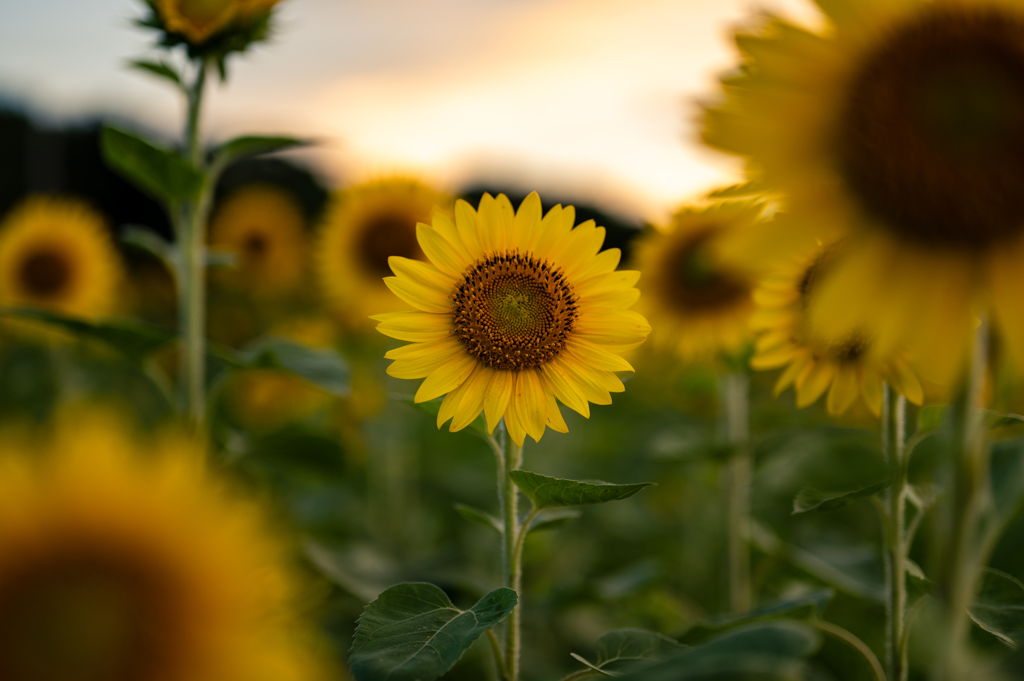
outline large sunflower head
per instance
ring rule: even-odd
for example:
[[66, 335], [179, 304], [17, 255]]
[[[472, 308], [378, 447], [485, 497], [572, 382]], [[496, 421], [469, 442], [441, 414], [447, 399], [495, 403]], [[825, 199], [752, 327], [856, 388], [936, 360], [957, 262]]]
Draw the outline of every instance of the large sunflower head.
[[645, 317], [629, 309], [636, 301], [639, 272], [616, 270], [621, 255], [618, 249], [600, 250], [606, 233], [591, 220], [574, 227], [575, 209], [557, 205], [542, 217], [541, 201], [535, 192], [525, 199], [516, 213], [506, 196], [483, 195], [477, 211], [461, 199], [456, 203], [453, 221], [443, 212], [434, 212], [432, 225], [418, 224], [416, 235], [428, 262], [393, 255], [388, 261], [395, 275], [384, 280], [388, 287], [414, 311], [376, 315], [382, 334], [413, 343], [388, 352], [390, 376], [424, 380], [415, 396], [417, 403], [446, 395], [438, 414], [438, 427], [450, 419], [452, 432], [468, 426], [483, 410], [491, 432], [502, 418], [513, 440], [521, 446], [527, 434], [539, 441], [546, 427], [567, 432], [556, 400], [589, 418], [589, 403], [611, 404], [610, 393], [625, 389], [614, 371], [633, 371], [620, 354], [641, 345], [651, 329]]
[[735, 355], [749, 338], [748, 322], [753, 309], [751, 294], [755, 283], [754, 276], [745, 268], [732, 266], [718, 254], [721, 241], [732, 238], [734, 231], [747, 229], [759, 219], [762, 209], [758, 204], [730, 202], [700, 209], [688, 207], [676, 212], [668, 228], [656, 231], [645, 237], [637, 247], [637, 264], [644, 277], [640, 287], [642, 294], [639, 309], [653, 321], [652, 344], [673, 349], [686, 362], [703, 362], [715, 359], [720, 354]]
[[873, 2], [841, 0], [821, 4], [829, 25], [818, 33], [775, 19], [762, 30], [736, 38], [745, 59], [740, 73], [725, 80], [726, 100], [706, 114], [705, 138], [711, 145], [746, 157], [748, 171], [763, 189], [784, 194], [789, 217], [753, 250], [795, 252], [819, 239], [849, 238], [849, 256], [823, 284], [816, 311], [820, 323], [839, 335], [857, 328], [870, 328], [882, 353], [908, 342], [929, 367], [947, 374], [961, 365], [973, 323], [971, 313], [990, 308], [1024, 359], [1024, 321], [1016, 303], [1024, 266], [1024, 102], [1024, 6], [1014, 0], [976, 0]]
[[82, 203], [68, 199], [35, 197], [27, 200], [11, 212], [0, 227], [0, 308], [33, 307], [90, 319], [107, 316], [118, 307], [117, 293], [122, 272], [118, 255], [101, 216]]
[[189, 441], [171, 437], [152, 442], [133, 439], [111, 418], [78, 415], [60, 422], [55, 433], [42, 440], [26, 440], [21, 452], [6, 437], [0, 453], [0, 540], [6, 548], [0, 555], [0, 677], [7, 681], [84, 680], [95, 681], [158, 681], [295, 680], [306, 678], [310, 658], [294, 635], [306, 626], [297, 614], [298, 582], [288, 563], [287, 544], [267, 529], [262, 509], [230, 492], [202, 469], [202, 456]]
[[202, 45], [218, 34], [234, 31], [243, 33], [267, 14], [280, 0], [147, 0], [155, 9], [162, 28], [172, 35], [181, 36], [188, 43], [195, 46]]
[[279, 298], [295, 292], [303, 283], [308, 267], [308, 253], [305, 218], [295, 198], [286, 190], [267, 184], [247, 185], [233, 192], [216, 212], [210, 227], [210, 242], [213, 247], [235, 253], [238, 259], [236, 267], [218, 273], [218, 280], [229, 286], [247, 291], [257, 298]]
[[428, 222], [435, 207], [445, 210], [449, 209], [451, 198], [416, 180], [400, 176], [357, 185], [340, 192], [332, 198], [322, 227], [316, 255], [319, 281], [326, 300], [344, 326], [356, 331], [370, 329], [369, 315], [400, 309], [401, 305], [384, 284], [384, 278], [393, 274], [387, 261], [393, 256], [423, 260], [424, 255], [417, 240], [417, 222]]
[[843, 257], [844, 243], [812, 249], [763, 281], [753, 293], [758, 306], [750, 325], [758, 333], [751, 365], [756, 369], [785, 368], [775, 386], [776, 395], [790, 386], [795, 387], [797, 407], [809, 406], [828, 390], [827, 409], [833, 416], [845, 412], [861, 397], [875, 415], [881, 414], [884, 381], [917, 405], [923, 400], [922, 387], [904, 352], [898, 351], [883, 355], [873, 352], [871, 335], [862, 331], [833, 336], [814, 325], [808, 312], [820, 290], [821, 282]]

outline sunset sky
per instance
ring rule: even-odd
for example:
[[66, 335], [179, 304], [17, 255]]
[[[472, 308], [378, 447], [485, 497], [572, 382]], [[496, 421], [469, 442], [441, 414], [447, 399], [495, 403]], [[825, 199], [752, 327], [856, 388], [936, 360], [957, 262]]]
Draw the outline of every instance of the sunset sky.
[[[698, 145], [694, 123], [699, 99], [715, 96], [715, 75], [734, 64], [729, 29], [766, 10], [815, 21], [810, 2], [791, 0], [740, 1], [664, 0], [287, 0], [281, 4], [275, 41], [232, 62], [229, 87], [215, 87], [208, 101], [206, 127], [215, 139], [243, 132], [286, 133], [318, 139], [318, 147], [304, 156], [331, 182], [355, 181], [395, 170], [420, 173], [449, 189], [480, 180], [591, 202], [636, 219], [662, 220], [676, 204], [735, 177], [736, 163]], [[165, 85], [123, 67], [129, 59], [154, 56], [150, 36], [130, 23], [143, 14], [141, 0], [9, 0], [0, 29], [0, 96], [55, 124], [101, 115], [139, 121], [172, 139], [181, 126], [181, 104]]]

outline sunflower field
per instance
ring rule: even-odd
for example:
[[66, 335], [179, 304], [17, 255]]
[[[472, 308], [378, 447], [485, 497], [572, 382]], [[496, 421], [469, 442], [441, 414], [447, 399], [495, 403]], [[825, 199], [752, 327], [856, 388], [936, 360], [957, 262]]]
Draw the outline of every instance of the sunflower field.
[[13, 108], [0, 119], [0, 681], [560, 681], [611, 676], [626, 681], [1024, 681], [1024, 316], [1024, 3], [1020, 0], [818, 0], [801, 15], [755, 11], [729, 30], [730, 63], [688, 109], [701, 152], [731, 167], [730, 181], [680, 196], [665, 214], [620, 217], [599, 200], [574, 201], [554, 186], [495, 180], [493, 173], [456, 187], [425, 172], [393, 169], [329, 181], [315, 159], [327, 141], [290, 133], [225, 135], [207, 123], [261, 53], [265, 66], [290, 32], [281, 10], [306, 0], [133, 0], [121, 29], [137, 36], [140, 56], [119, 67], [160, 90], [180, 111], [173, 138], [159, 136], [160, 122], [111, 116], [98, 125], [59, 130]]

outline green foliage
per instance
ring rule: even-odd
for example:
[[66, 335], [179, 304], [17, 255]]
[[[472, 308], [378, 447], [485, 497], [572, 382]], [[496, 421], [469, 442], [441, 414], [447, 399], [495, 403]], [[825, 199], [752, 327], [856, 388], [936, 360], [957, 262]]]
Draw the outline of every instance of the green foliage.
[[850, 491], [840, 492], [823, 492], [812, 487], [804, 487], [798, 494], [793, 502], [793, 515], [815, 511], [828, 511], [841, 508], [855, 500], [873, 495], [886, 489], [892, 484], [892, 480], [888, 478]]
[[468, 611], [457, 610], [440, 588], [428, 583], [404, 583], [389, 588], [367, 606], [358, 622], [353, 641], [349, 662], [355, 681], [433, 681], [448, 671], [480, 635], [500, 622], [514, 609], [519, 600], [514, 590], [502, 587], [487, 594]]
[[762, 605], [745, 613], [719, 615], [704, 619], [698, 626], [707, 629], [723, 629], [764, 619], [776, 619], [782, 617], [792, 618], [811, 619], [820, 617], [827, 606], [833, 599], [835, 592], [831, 589], [818, 589], [797, 597], [779, 600]]
[[454, 506], [455, 510], [465, 519], [470, 522], [494, 529], [499, 533], [502, 533], [504, 524], [501, 520], [485, 512], [467, 505], [456, 503]]
[[283, 337], [265, 336], [250, 343], [237, 354], [236, 365], [240, 368], [264, 368], [285, 370], [301, 377], [327, 392], [337, 396], [348, 396], [350, 389], [350, 372], [347, 364], [337, 352], [331, 349], [313, 348]]
[[167, 203], [195, 199], [201, 191], [205, 180], [204, 175], [176, 153], [160, 148], [137, 136], [107, 125], [102, 131], [101, 144], [104, 158], [108, 165], [154, 197]]
[[973, 606], [970, 611], [971, 617], [978, 626], [992, 634], [1008, 646], [1017, 649], [1024, 640], [1024, 584], [1009, 574], [987, 567], [982, 573], [980, 586]]
[[598, 656], [596, 663], [592, 663], [574, 652], [573, 657], [597, 673], [606, 676], [631, 671], [647, 663], [663, 660], [680, 654], [689, 648], [668, 637], [646, 630], [629, 628], [610, 631], [599, 638], [596, 644]]
[[174, 273], [178, 271], [179, 254], [176, 245], [169, 242], [151, 229], [135, 225], [128, 225], [121, 231], [121, 241], [127, 245], [137, 248], [154, 256], [164, 263], [170, 272]]
[[294, 138], [279, 136], [242, 136], [231, 140], [218, 147], [214, 154], [215, 163], [223, 167], [243, 158], [256, 155], [286, 150], [308, 145], [310, 142]]
[[817, 651], [821, 643], [819, 634], [811, 627], [795, 622], [784, 620], [775, 622], [757, 623], [731, 630], [676, 656], [647, 668], [619, 677], [625, 681], [684, 681], [757, 678], [762, 679], [803, 679], [806, 659]]
[[654, 483], [618, 484], [599, 482], [585, 482], [549, 477], [523, 470], [513, 470], [509, 474], [516, 486], [539, 508], [596, 504], [625, 499], [632, 496], [644, 488]]
[[163, 62], [156, 62], [140, 60], [130, 62], [131, 67], [141, 70], [165, 79], [175, 84], [180, 88], [184, 87], [182, 79], [180, 75], [175, 69]]
[[564, 508], [556, 508], [544, 511], [537, 515], [531, 523], [528, 532], [544, 531], [558, 528], [580, 518], [583, 515], [578, 511], [574, 509]]
[[4, 315], [43, 322], [61, 329], [81, 338], [98, 341], [118, 351], [131, 360], [141, 362], [166, 343], [173, 339], [175, 335], [172, 331], [134, 320], [88, 321], [53, 312], [33, 309], [9, 309], [2, 311]]

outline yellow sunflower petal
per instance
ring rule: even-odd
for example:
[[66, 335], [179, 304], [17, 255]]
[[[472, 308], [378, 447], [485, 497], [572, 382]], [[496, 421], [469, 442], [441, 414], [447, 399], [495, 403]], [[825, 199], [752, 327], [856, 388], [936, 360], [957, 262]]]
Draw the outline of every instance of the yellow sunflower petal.
[[406, 303], [421, 311], [435, 314], [448, 313], [452, 310], [452, 301], [442, 296], [433, 290], [419, 285], [410, 281], [401, 279], [397, 277], [385, 277], [384, 282], [389, 289]]
[[494, 373], [492, 369], [479, 365], [471, 376], [460, 388], [460, 399], [450, 428], [451, 432], [460, 431], [472, 423], [479, 415], [483, 409], [486, 390]]
[[436, 353], [412, 359], [403, 359], [394, 361], [386, 370], [387, 374], [396, 378], [405, 379], [413, 379], [426, 378], [436, 369], [457, 356], [464, 354], [464, 349], [458, 344], [453, 344]]
[[531, 192], [521, 204], [515, 215], [512, 226], [512, 235], [511, 244], [513, 248], [519, 248], [526, 252], [535, 239], [535, 232], [540, 228], [542, 220], [542, 208], [541, 201], [537, 192]]
[[588, 401], [580, 395], [580, 390], [560, 360], [555, 360], [541, 366], [541, 371], [546, 383], [557, 398], [564, 404], [586, 418], [590, 418], [590, 411]]
[[606, 371], [624, 371], [631, 372], [635, 371], [631, 364], [621, 357], [605, 350], [600, 346], [583, 338], [573, 338], [567, 345], [566, 350], [576, 356], [582, 363], [599, 370]]
[[826, 404], [829, 415], [840, 415], [849, 409], [857, 398], [859, 393], [859, 375], [856, 367], [849, 367], [839, 366], [827, 397]]
[[535, 370], [527, 369], [519, 372], [516, 389], [513, 399], [516, 400], [516, 409], [522, 420], [524, 426], [528, 433], [535, 441], [539, 441], [543, 434], [547, 418], [547, 402], [540, 379]]
[[493, 375], [485, 391], [484, 408], [488, 431], [492, 433], [497, 424], [506, 412], [515, 386], [515, 376], [512, 371], [502, 370], [496, 370]]
[[483, 259], [485, 255], [479, 235], [477, 222], [478, 218], [476, 211], [466, 202], [460, 199], [456, 203], [455, 207], [456, 227], [462, 242], [471, 256], [477, 260]]
[[[418, 242], [424, 253], [439, 270], [451, 277], [454, 281], [446, 282], [442, 290], [450, 291], [454, 283], [462, 277], [463, 273], [471, 263], [459, 253], [458, 249], [435, 229], [423, 223], [418, 223], [416, 230]], [[397, 269], [395, 274], [401, 274]]]
[[462, 384], [472, 373], [478, 365], [475, 358], [465, 353], [461, 353], [435, 369], [429, 374], [418, 389], [414, 399], [417, 403], [431, 400], [447, 393]]
[[836, 366], [833, 362], [819, 362], [812, 365], [806, 373], [797, 379], [796, 386], [797, 399], [796, 403], [798, 408], [803, 408], [815, 402], [829, 386], [835, 374]]
[[380, 321], [376, 328], [380, 332], [385, 335], [399, 340], [420, 342], [425, 341], [440, 340], [450, 337], [454, 332], [450, 315], [445, 315], [417, 312], [403, 312], [392, 314]]
[[546, 425], [559, 433], [568, 433], [568, 428], [560, 412], [560, 410], [553, 394], [545, 390], [547, 402], [547, 412]]

